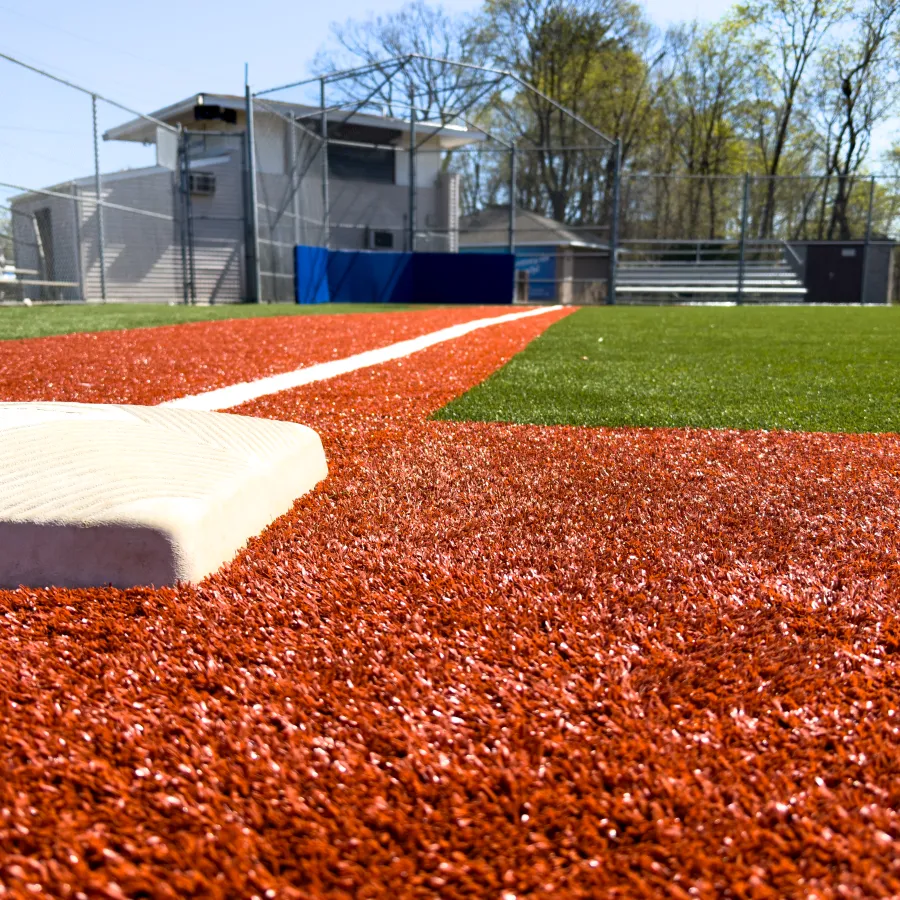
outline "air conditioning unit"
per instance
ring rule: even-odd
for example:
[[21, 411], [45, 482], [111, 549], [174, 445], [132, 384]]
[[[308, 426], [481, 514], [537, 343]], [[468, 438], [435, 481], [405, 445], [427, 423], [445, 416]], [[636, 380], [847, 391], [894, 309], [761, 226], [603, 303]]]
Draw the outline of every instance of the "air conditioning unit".
[[395, 245], [395, 236], [393, 231], [372, 229], [367, 229], [367, 248], [373, 250], [393, 250]]
[[210, 196], [215, 193], [216, 181], [214, 173], [208, 173], [198, 172], [189, 174], [189, 190], [192, 195]]

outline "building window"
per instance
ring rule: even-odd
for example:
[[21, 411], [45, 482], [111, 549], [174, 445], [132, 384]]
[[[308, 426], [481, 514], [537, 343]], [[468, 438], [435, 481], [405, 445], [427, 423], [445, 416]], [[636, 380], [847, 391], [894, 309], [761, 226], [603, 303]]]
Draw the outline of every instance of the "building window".
[[394, 150], [328, 143], [328, 163], [329, 175], [337, 179], [354, 180], [391, 184], [395, 181]]
[[191, 194], [209, 196], [214, 194], [216, 185], [214, 173], [209, 173], [198, 172], [189, 174], [189, 185]]
[[229, 124], [236, 124], [237, 120], [237, 112], [235, 109], [223, 108], [222, 106], [213, 104], [197, 104], [194, 108], [194, 117], [196, 121], [223, 121]]
[[394, 236], [393, 232], [385, 230], [371, 230], [369, 233], [369, 249], [382, 250], [394, 250]]

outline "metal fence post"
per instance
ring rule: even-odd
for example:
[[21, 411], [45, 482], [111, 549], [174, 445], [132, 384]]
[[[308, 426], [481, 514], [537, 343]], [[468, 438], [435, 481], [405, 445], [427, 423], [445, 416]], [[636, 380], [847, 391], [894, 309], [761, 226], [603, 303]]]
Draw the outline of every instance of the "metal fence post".
[[182, 126], [179, 126], [178, 162], [177, 219], [179, 226], [180, 248], [182, 279], [182, 298], [185, 305], [190, 304], [190, 293], [187, 257], [188, 249], [187, 212], [186, 191], [189, 190], [187, 159], [187, 136]]
[[190, 174], [190, 135], [181, 128], [180, 179], [182, 207], [181, 217], [183, 284], [184, 304], [193, 304], [197, 301], [193, 209]]
[[871, 240], [875, 186], [876, 182], [874, 174], [870, 180], [869, 199], [866, 225], [864, 249], [861, 277], [861, 288], [860, 303], [865, 305], [867, 291], [868, 279], [869, 255]]
[[82, 302], [86, 300], [84, 285], [84, 278], [82, 254], [81, 215], [81, 209], [79, 201], [79, 190], [74, 180], [71, 184], [71, 188], [73, 200], [73, 212], [74, 216], [73, 221], [74, 251], [75, 263], [78, 286], [78, 299]]
[[608, 292], [607, 303], [613, 306], [616, 302], [619, 234], [619, 214], [621, 183], [621, 162], [622, 148], [621, 139], [617, 139], [615, 147], [613, 192], [610, 227]]
[[517, 157], [516, 145], [512, 142], [510, 149], [509, 215], [508, 236], [509, 253], [514, 255], [516, 247], [516, 211]]
[[295, 246], [300, 245], [299, 206], [299, 187], [298, 168], [295, 115], [291, 112], [288, 117], [288, 149], [289, 153], [291, 201], [293, 224], [293, 241]]
[[416, 247], [417, 209], [416, 182], [416, 124], [415, 93], [414, 88], [410, 86], [409, 96], [410, 102], [409, 147], [409, 195], [408, 248], [410, 252], [415, 252]]
[[745, 173], [743, 181], [743, 193], [741, 219], [741, 230], [739, 246], [739, 261], [737, 295], [737, 305], [743, 304], [746, 260], [746, 238], [749, 210], [750, 178], [749, 173]]
[[107, 297], [105, 265], [105, 242], [102, 197], [102, 179], [100, 170], [99, 149], [99, 137], [97, 113], [97, 95], [92, 93], [93, 150], [94, 154], [94, 167], [96, 202], [98, 253], [98, 258], [100, 270], [100, 282], [101, 298], [103, 302], [107, 302]]
[[322, 189], [323, 211], [323, 246], [327, 249], [330, 245], [330, 213], [328, 147], [328, 120], [326, 106], [326, 81], [323, 76], [320, 80], [320, 130], [322, 141], [321, 147], [322, 159]]
[[249, 83], [245, 88], [247, 157], [248, 163], [248, 201], [249, 207], [247, 220], [248, 226], [248, 301], [261, 303], [261, 287], [259, 245], [259, 222], [257, 192], [257, 171], [254, 126], [253, 97]]

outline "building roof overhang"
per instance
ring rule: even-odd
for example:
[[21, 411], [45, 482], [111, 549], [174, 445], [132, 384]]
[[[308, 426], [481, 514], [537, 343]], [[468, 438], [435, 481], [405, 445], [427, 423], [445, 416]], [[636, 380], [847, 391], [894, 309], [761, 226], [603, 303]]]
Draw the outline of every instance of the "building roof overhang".
[[[329, 110], [329, 137], [363, 143], [408, 145], [409, 121], [398, 118], [351, 110]], [[212, 105], [234, 111], [241, 117], [245, 110], [245, 98], [237, 95], [216, 94], [201, 92], [152, 113], [153, 118], [175, 126], [181, 125], [188, 126], [194, 121], [195, 106]], [[482, 141], [486, 138], [482, 132], [452, 123], [416, 121], [416, 130], [421, 139], [445, 149], [451, 149]], [[136, 118], [105, 131], [103, 140], [118, 140], [155, 144], [158, 125], [148, 119]], [[273, 115], [294, 116], [302, 125], [305, 121], [314, 132], [320, 128], [321, 108], [303, 104], [274, 101], [267, 98], [259, 103], [258, 109], [264, 115], [267, 107]], [[331, 133], [333, 126], [337, 133]]]

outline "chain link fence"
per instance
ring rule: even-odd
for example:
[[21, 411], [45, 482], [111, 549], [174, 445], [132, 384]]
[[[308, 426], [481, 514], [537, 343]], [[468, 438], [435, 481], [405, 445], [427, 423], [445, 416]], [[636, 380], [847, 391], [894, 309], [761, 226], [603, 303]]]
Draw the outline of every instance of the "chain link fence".
[[378, 252], [507, 253], [514, 255], [516, 301], [580, 304], [686, 302], [890, 302], [897, 292], [896, 240], [900, 234], [900, 179], [877, 177], [822, 177], [698, 176], [620, 173], [617, 147], [571, 116], [571, 136], [590, 139], [549, 146], [529, 140], [495, 115], [488, 127], [457, 117], [429, 117], [412, 104], [380, 109], [367, 98], [327, 105], [325, 80], [299, 83], [322, 92], [302, 98], [282, 89], [238, 97], [201, 94], [167, 110], [164, 122], [0, 53], [0, 67], [14, 67], [25, 83], [5, 109], [0, 149], [0, 302], [292, 302], [297, 299], [296, 247]]
[[252, 107], [251, 125], [253, 138], [255, 182], [254, 198], [256, 211], [255, 225], [257, 238], [259, 297], [263, 302], [295, 302], [295, 253], [296, 246], [327, 246], [327, 210], [324, 142], [319, 135], [318, 111], [275, 101], [247, 98]]
[[246, 142], [243, 132], [228, 132], [212, 128], [201, 131], [182, 129], [179, 134], [179, 162], [176, 217], [177, 233], [173, 246], [179, 253], [182, 300], [188, 303], [238, 303], [245, 299], [248, 266], [246, 236], [247, 231], [245, 190], [246, 174]]
[[459, 173], [461, 208], [459, 244], [463, 252], [486, 252], [506, 249], [515, 254], [516, 298], [522, 302], [550, 302], [577, 304], [605, 302], [608, 293], [613, 185], [608, 168], [609, 150], [596, 147], [545, 148], [510, 145], [498, 147], [489, 141], [480, 146], [460, 151], [449, 161], [449, 168]]
[[189, 137], [181, 128], [138, 112], [92, 91], [1, 54], [0, 67], [14, 71], [21, 87], [4, 107], [0, 160], [0, 301], [89, 302], [183, 302], [197, 295], [187, 277], [187, 260], [191, 255], [186, 217], [196, 180], [186, 173], [193, 150], [184, 146]]
[[880, 177], [783, 176], [696, 176], [631, 174], [623, 176], [617, 295], [618, 302], [889, 303], [896, 294], [897, 271], [894, 263], [900, 201], [896, 179]]
[[335, 250], [474, 253], [509, 252], [515, 256], [515, 299], [521, 302], [552, 302], [568, 304], [685, 302], [692, 303], [889, 302], [897, 275], [893, 264], [898, 194], [890, 179], [785, 178], [619, 174], [614, 147], [591, 145], [540, 146], [508, 140], [484, 129], [423, 120], [408, 108], [406, 117], [378, 114], [359, 104], [329, 107], [269, 96], [253, 99], [261, 299], [279, 301], [293, 296], [293, 249], [298, 243]]
[[[262, 301], [281, 301], [293, 296], [294, 248], [297, 244], [334, 250], [433, 253], [515, 253], [516, 297], [519, 301], [603, 302], [608, 291], [614, 172], [610, 147], [583, 146], [544, 148], [521, 146], [464, 120], [441, 117], [433, 121], [411, 105], [388, 109], [362, 100], [327, 105], [325, 83], [301, 83], [248, 96], [252, 133], [259, 291]], [[319, 89], [318, 102], [307, 91]]]

